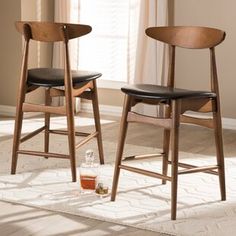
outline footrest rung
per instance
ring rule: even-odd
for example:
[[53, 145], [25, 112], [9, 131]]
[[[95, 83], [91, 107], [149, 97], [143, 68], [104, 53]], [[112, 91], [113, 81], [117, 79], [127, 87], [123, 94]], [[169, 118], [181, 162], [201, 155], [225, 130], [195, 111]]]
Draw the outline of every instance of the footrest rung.
[[156, 154], [151, 154], [137, 155], [124, 157], [123, 161], [127, 161], [138, 160], [142, 160], [156, 157], [163, 156], [163, 154], [161, 153], [154, 153]]
[[50, 157], [55, 158], [70, 159], [70, 156], [69, 155], [54, 153], [48, 153], [36, 151], [24, 150], [18, 150], [17, 153], [19, 154], [23, 154], [28, 155], [35, 156]]
[[211, 165], [213, 166], [204, 166], [191, 168], [178, 171], [178, 174], [187, 174], [192, 173], [203, 172], [216, 169], [220, 168], [216, 165]]
[[79, 143], [76, 145], [76, 149], [80, 147], [89, 141], [93, 138], [97, 136], [98, 134], [97, 130], [96, 132], [92, 133], [85, 138]]
[[45, 130], [46, 126], [44, 126], [26, 135], [20, 139], [20, 143], [22, 143], [33, 137], [38, 134], [44, 130]]
[[[68, 135], [68, 131], [64, 130], [49, 130], [49, 132], [53, 134]], [[75, 132], [75, 135], [78, 136], [82, 136], [86, 137], [90, 135], [90, 133], [80, 132]]]
[[119, 168], [122, 169], [133, 172], [140, 174], [142, 174], [148, 176], [157, 178], [165, 180], [171, 181], [171, 177], [167, 176], [154, 172], [150, 171], [137, 168], [129, 166], [123, 165], [119, 165]]
[[[197, 166], [185, 163], [179, 162], [178, 161], [178, 166], [181, 167], [190, 169], [191, 168], [195, 168], [199, 166]], [[210, 170], [206, 170], [202, 172], [215, 175], [218, 175], [218, 172], [216, 171]], [[171, 164], [171, 161], [168, 161], [168, 164]]]

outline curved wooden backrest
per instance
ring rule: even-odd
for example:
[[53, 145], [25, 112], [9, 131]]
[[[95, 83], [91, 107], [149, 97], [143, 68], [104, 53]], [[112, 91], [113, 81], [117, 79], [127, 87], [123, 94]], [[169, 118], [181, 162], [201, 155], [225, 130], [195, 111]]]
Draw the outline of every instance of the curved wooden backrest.
[[146, 34], [150, 37], [162, 42], [175, 46], [192, 49], [197, 49], [210, 48], [214, 47], [219, 44], [224, 40], [225, 36], [226, 35], [224, 31], [218, 29], [205, 27], [189, 26], [174, 26], [172, 27], [151, 27], [146, 29]]
[[30, 38], [37, 41], [48, 42], [64, 41], [63, 33], [63, 29], [66, 29], [68, 39], [71, 39], [83, 36], [91, 32], [92, 28], [88, 25], [62, 23], [44, 22], [30, 21], [17, 21], [15, 24], [17, 29], [20, 33], [24, 35], [24, 27], [27, 26], [30, 28]]

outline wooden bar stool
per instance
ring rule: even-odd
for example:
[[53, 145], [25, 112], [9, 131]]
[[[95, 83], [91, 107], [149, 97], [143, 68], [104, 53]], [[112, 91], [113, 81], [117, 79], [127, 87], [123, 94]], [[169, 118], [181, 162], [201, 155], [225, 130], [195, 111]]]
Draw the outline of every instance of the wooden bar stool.
[[[87, 34], [93, 29], [87, 25], [59, 23], [39, 22], [22, 22], [20, 21], [15, 23], [17, 29], [24, 37], [24, 52], [23, 56], [16, 112], [12, 158], [11, 174], [15, 174], [17, 165], [18, 154], [30, 155], [34, 157], [39, 156], [46, 157], [61, 158], [70, 160], [72, 176], [72, 181], [76, 182], [76, 149], [86, 143], [94, 137], [98, 138], [97, 139], [100, 161], [101, 164], [104, 164], [101, 130], [96, 81], [101, 75], [101, 73], [85, 71], [77, 71], [71, 70], [69, 56], [68, 43], [70, 39], [77, 38]], [[30, 40], [34, 40], [44, 42], [62, 42], [64, 50], [64, 69], [50, 68], [40, 68], [28, 69], [28, 64], [29, 46]], [[75, 132], [74, 117], [74, 98], [76, 97], [91, 100], [93, 107], [96, 131], [92, 133]], [[45, 112], [45, 125], [29, 134], [21, 138], [22, 121], [24, 112]], [[49, 133], [68, 135], [69, 149], [69, 154], [61, 154], [49, 152]], [[20, 149], [20, 144], [38, 134], [45, 130], [44, 152], [37, 151], [25, 150]], [[50, 113], [65, 115], [67, 118], [68, 131], [54, 130], [50, 129]], [[26, 94], [34, 91], [41, 86], [45, 89], [45, 105], [31, 103], [26, 101]], [[51, 105], [51, 98], [60, 96], [65, 96], [65, 105], [56, 107]], [[84, 136], [85, 138], [78, 144], [75, 143], [75, 136]]]
[[[178, 175], [191, 173], [202, 172], [219, 176], [221, 195], [221, 200], [226, 200], [224, 160], [223, 150], [221, 118], [219, 93], [215, 53], [215, 47], [223, 41], [225, 37], [225, 32], [217, 29], [202, 27], [151, 27], [146, 30], [146, 34], [150, 37], [170, 45], [170, 53], [169, 76], [167, 86], [162, 86], [146, 84], [139, 84], [126, 86], [121, 89], [125, 94], [125, 98], [120, 127], [115, 168], [114, 174], [111, 201], [115, 200], [117, 190], [119, 175], [121, 169], [134, 172], [161, 179], [164, 185], [167, 181], [171, 181], [171, 219], [176, 220], [177, 194], [177, 185]], [[163, 159], [162, 173], [157, 173], [125, 165], [121, 163], [127, 130], [128, 122], [136, 122], [153, 124], [164, 128]], [[175, 59], [175, 47], [180, 47], [188, 49], [209, 49], [210, 53], [211, 91], [197, 91], [175, 88], [174, 85]], [[179, 128], [180, 123], [190, 123], [214, 129], [215, 136], [217, 164], [213, 165], [200, 167], [179, 162], [178, 154]], [[131, 108], [139, 103], [143, 103], [155, 105], [161, 105], [165, 108], [164, 117], [152, 117], [139, 114], [131, 111]], [[207, 118], [203, 119], [184, 115], [185, 111], [204, 112], [212, 112], [212, 118]], [[171, 164], [171, 176], [167, 175], [168, 164]], [[169, 147], [171, 143], [171, 157], [169, 161]], [[185, 169], [178, 170], [179, 166]]]

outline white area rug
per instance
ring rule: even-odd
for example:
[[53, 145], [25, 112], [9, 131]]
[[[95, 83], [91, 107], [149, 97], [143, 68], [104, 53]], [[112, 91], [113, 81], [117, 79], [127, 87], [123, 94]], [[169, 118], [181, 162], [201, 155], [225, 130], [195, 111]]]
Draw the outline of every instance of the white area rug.
[[[223, 202], [219, 201], [220, 197], [218, 181], [218, 177], [207, 174], [199, 174], [183, 175], [179, 177], [178, 204], [177, 221], [170, 221], [170, 184], [165, 185], [161, 185], [159, 180], [135, 174], [129, 172], [121, 171], [118, 194], [115, 202], [111, 202], [109, 197], [101, 198], [93, 194], [80, 194], [79, 189], [79, 183], [71, 183], [70, 169], [64, 167], [69, 167], [69, 161], [61, 160], [38, 158], [31, 158], [22, 156], [19, 158], [18, 175], [10, 175], [5, 171], [10, 169], [11, 151], [12, 139], [0, 142], [0, 200], [4, 200], [55, 211], [61, 212], [65, 212], [76, 215], [84, 216], [117, 223], [174, 235], [236, 235], [236, 159], [232, 158], [226, 159], [227, 193], [227, 201]], [[215, 157], [203, 156], [194, 157], [194, 155], [187, 153], [181, 153], [181, 156], [186, 158], [188, 163], [192, 163], [202, 165], [215, 163]], [[113, 173], [113, 164], [108, 164], [100, 168], [101, 176], [111, 188]], [[154, 160], [147, 162], [132, 162], [132, 165], [151, 170], [160, 170], [160, 161]], [[105, 142], [105, 156], [108, 161], [114, 159], [116, 144], [109, 142]], [[53, 140], [55, 150], [63, 152], [65, 149], [65, 141], [63, 136], [57, 136]], [[137, 153], [148, 151], [154, 151], [154, 149], [140, 146], [131, 145], [127, 145], [127, 154], [134, 151]], [[24, 145], [27, 147], [38, 149], [42, 146], [42, 136], [35, 138], [29, 143]], [[95, 147], [95, 142], [92, 142], [88, 147]], [[82, 156], [85, 150], [81, 150], [78, 156]]]

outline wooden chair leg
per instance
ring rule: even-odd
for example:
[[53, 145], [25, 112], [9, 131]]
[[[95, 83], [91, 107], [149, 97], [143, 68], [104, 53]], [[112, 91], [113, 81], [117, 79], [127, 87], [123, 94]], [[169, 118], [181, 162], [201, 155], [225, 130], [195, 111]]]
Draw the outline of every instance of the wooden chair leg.
[[94, 79], [93, 84], [93, 88], [94, 86], [92, 93], [92, 101], [94, 116], [95, 126], [97, 133], [98, 131], [97, 138], [97, 142], [99, 154], [100, 162], [100, 164], [104, 164], [104, 156], [102, 140], [101, 126], [100, 121], [100, 117], [98, 101], [98, 97], [97, 90], [96, 82]]
[[23, 118], [23, 103], [25, 99], [26, 89], [25, 82], [24, 82], [26, 79], [25, 73], [23, 73], [21, 78], [19, 92], [17, 103], [16, 111], [16, 115], [14, 131], [13, 143], [12, 156], [11, 174], [15, 174], [17, 165], [18, 155], [17, 151], [19, 150], [21, 134]]
[[176, 100], [172, 100], [172, 120], [171, 139], [171, 178], [172, 176], [171, 185], [171, 220], [176, 220], [177, 202], [177, 197], [178, 177], [178, 156], [179, 134], [180, 114], [180, 101]]
[[219, 111], [217, 112], [213, 112], [214, 127], [215, 141], [216, 145], [216, 149], [217, 163], [219, 167], [218, 171], [219, 173], [219, 179], [221, 195], [221, 199], [222, 201], [226, 200], [226, 196], [225, 179], [225, 174], [224, 159], [223, 146], [222, 131], [221, 116]]
[[[49, 137], [50, 121], [50, 113], [45, 113], [45, 132], [44, 145], [44, 149], [45, 153], [48, 153], [49, 151]], [[45, 105], [51, 105], [52, 100], [50, 95], [50, 91], [51, 90], [47, 89], [45, 91]], [[45, 158], [47, 158], [46, 156]]]
[[11, 170], [11, 174], [15, 174], [16, 173], [16, 169], [17, 165], [18, 155], [17, 151], [19, 150], [20, 140], [22, 127], [23, 117], [22, 106], [22, 102], [19, 106], [18, 104], [16, 115], [15, 124], [14, 133], [13, 142], [12, 159]]
[[[162, 173], [163, 175], [167, 175], [168, 169], [168, 162], [169, 154], [170, 138], [170, 130], [166, 129], [164, 129], [163, 140], [163, 151], [162, 168]], [[162, 180], [162, 184], [166, 184], [166, 180]]]
[[120, 169], [119, 167], [121, 163], [123, 152], [126, 135], [128, 126], [127, 117], [129, 110], [130, 112], [131, 106], [131, 97], [127, 95], [125, 95], [124, 105], [123, 108], [123, 112], [120, 125], [120, 131], [118, 141], [116, 157], [116, 160], [114, 172], [112, 190], [111, 197], [111, 201], [115, 201], [118, 184], [119, 175], [120, 173]]
[[15, 174], [16, 173], [16, 169], [17, 163], [18, 155], [17, 151], [19, 150], [21, 134], [23, 118], [23, 103], [25, 99], [26, 89], [24, 85], [24, 81], [22, 78], [20, 84], [19, 96], [17, 101], [16, 114], [15, 124], [13, 140], [12, 156], [11, 173], [11, 174]]
[[73, 99], [71, 96], [71, 99], [66, 98], [66, 109], [68, 133], [69, 152], [70, 158], [71, 168], [72, 178], [72, 182], [76, 182], [77, 178], [76, 173], [76, 152], [75, 135], [74, 116], [73, 103]]
[[27, 89], [26, 87], [27, 73], [28, 49], [29, 51], [29, 35], [28, 28], [26, 29], [25, 27], [25, 43], [23, 59], [22, 63], [21, 76], [19, 86], [19, 92], [17, 102], [16, 111], [16, 115], [14, 131], [12, 157], [11, 174], [15, 174], [17, 165], [18, 154], [17, 152], [19, 149], [21, 134], [23, 118], [23, 102], [25, 101], [25, 97]]
[[[163, 138], [163, 150], [162, 169], [162, 173], [163, 175], [167, 175], [168, 171], [168, 164], [169, 156], [170, 140], [170, 130], [168, 129], [164, 129]], [[164, 106], [164, 117], [169, 118], [170, 118], [170, 111], [169, 107]], [[162, 184], [166, 184], [167, 181], [166, 180], [162, 180]]]

